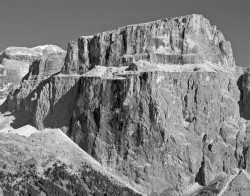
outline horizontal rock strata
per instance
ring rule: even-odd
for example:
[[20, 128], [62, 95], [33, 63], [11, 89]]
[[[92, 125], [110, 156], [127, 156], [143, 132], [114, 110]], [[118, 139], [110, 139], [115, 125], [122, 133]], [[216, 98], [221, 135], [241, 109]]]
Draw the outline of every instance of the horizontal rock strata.
[[230, 42], [226, 41], [222, 33], [216, 29], [216, 27], [210, 25], [209, 21], [200, 15], [191, 15], [188, 16], [170, 19], [166, 19], [142, 24], [125, 26], [112, 31], [109, 31], [97, 34], [93, 36], [85, 36], [81, 37], [75, 42], [70, 42], [68, 45], [68, 50], [65, 65], [64, 73], [83, 73], [97, 65], [108, 66], [122, 66], [132, 62], [132, 61], [147, 60], [153, 63], [176, 64], [201, 63], [205, 61], [210, 61], [217, 64], [225, 64], [228, 66], [234, 66], [234, 61]]

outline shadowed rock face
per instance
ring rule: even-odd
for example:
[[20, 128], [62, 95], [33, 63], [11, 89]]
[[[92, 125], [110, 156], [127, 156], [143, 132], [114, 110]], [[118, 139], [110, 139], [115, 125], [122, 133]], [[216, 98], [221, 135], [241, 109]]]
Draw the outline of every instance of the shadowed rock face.
[[24, 77], [25, 81], [27, 79], [32, 80], [30, 79], [36, 80], [40, 80], [42, 79], [58, 73], [61, 72], [63, 66], [66, 53], [53, 53], [51, 54], [47, 54], [32, 63], [30, 67], [29, 72], [25, 78]]
[[[28, 75], [32, 76], [23, 81], [20, 87], [11, 92], [5, 104], [8, 109], [29, 112], [33, 117], [33, 123], [38, 129], [51, 128], [60, 128], [79, 146], [103, 165], [117, 173], [122, 177], [126, 176], [133, 184], [135, 189], [147, 195], [194, 195], [205, 194], [208, 189], [212, 194], [225, 193], [231, 176], [241, 176], [240, 170], [249, 171], [249, 126], [247, 108], [249, 100], [248, 83], [248, 74], [234, 64], [230, 43], [225, 40], [222, 34], [209, 24], [208, 20], [199, 15], [192, 15], [184, 17], [162, 20], [149, 23], [123, 27], [116, 30], [102, 33], [93, 36], [81, 37], [77, 42], [73, 41], [69, 43], [64, 65], [56, 66], [62, 61], [56, 61], [49, 66], [46, 65], [46, 59], [32, 65]], [[197, 185], [201, 186], [205, 189], [197, 190], [190, 188]], [[55, 75], [59, 68], [62, 67], [62, 73]], [[46, 77], [35, 77], [41, 75]]]
[[33, 115], [35, 125], [40, 129], [47, 127], [60, 127], [74, 142], [104, 165], [114, 169], [122, 175], [128, 176], [131, 180], [143, 187], [146, 193], [166, 193], [174, 195], [184, 191], [187, 187], [196, 182], [206, 186], [217, 174], [224, 173], [229, 175], [234, 174], [234, 168], [244, 168], [243, 144], [245, 132], [244, 122], [239, 121], [240, 117], [238, 102], [240, 98], [240, 92], [237, 87], [236, 80], [227, 72], [206, 72], [202, 71], [182, 72], [170, 72], [156, 71], [154, 72], [145, 72], [118, 74], [124, 78], [117, 77], [112, 79], [86, 76], [76, 77], [59, 75], [45, 80], [36, 87], [29, 91], [25, 83], [17, 94], [13, 96], [14, 100], [9, 99], [9, 108], [13, 102], [21, 110], [29, 110]]
[[[226, 74], [196, 72], [186, 73], [177, 73], [145, 72], [138, 75], [129, 76], [127, 80], [106, 80], [94, 78], [83, 78], [75, 108], [70, 137], [83, 149], [103, 164], [115, 169], [124, 174], [145, 187], [149, 186], [155, 192], [163, 192], [175, 195], [185, 190], [186, 187], [196, 182], [205, 185], [219, 173], [224, 172], [230, 174], [239, 162], [234, 156], [236, 140], [227, 141], [227, 148], [225, 142], [220, 135], [220, 129], [226, 129], [232, 123], [238, 121], [239, 117], [238, 105], [239, 93], [234, 83], [231, 90], [227, 89], [230, 80]], [[240, 129], [236, 122], [233, 132], [226, 133], [227, 137], [232, 137]]]
[[216, 29], [216, 27], [210, 25], [209, 21], [200, 15], [190, 15], [188, 16], [170, 19], [166, 19], [137, 25], [130, 25], [116, 29], [116, 30], [100, 33], [93, 36], [80, 37], [77, 42], [70, 42], [68, 46], [68, 53], [65, 63], [64, 73], [81, 73], [86, 71], [96, 65], [109, 66], [121, 66], [126, 65], [132, 61], [149, 60], [153, 63], [175, 64], [200, 63], [206, 61], [210, 61], [217, 64], [225, 64], [228, 66], [233, 66], [234, 64], [230, 42], [226, 41], [222, 33]]

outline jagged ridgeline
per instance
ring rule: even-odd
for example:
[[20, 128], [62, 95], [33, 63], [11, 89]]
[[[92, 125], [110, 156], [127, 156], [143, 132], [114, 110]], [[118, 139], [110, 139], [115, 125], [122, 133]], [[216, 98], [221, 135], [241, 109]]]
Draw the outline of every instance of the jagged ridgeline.
[[[119, 179], [127, 189], [118, 193], [112, 192], [120, 188], [114, 184], [112, 191], [108, 191], [104, 185], [100, 185], [103, 195], [129, 195], [136, 194], [156, 196], [199, 195], [228, 195], [235, 193], [250, 195], [250, 185], [248, 177], [249, 163], [249, 140], [248, 121], [250, 117], [249, 108], [249, 72], [235, 65], [230, 42], [226, 41], [222, 33], [209, 23], [207, 19], [200, 15], [189, 15], [189, 16], [160, 20], [148, 23], [128, 26], [90, 36], [84, 36], [75, 41], [69, 42], [66, 56], [64, 62], [60, 61], [57, 57], [48, 55], [37, 61], [30, 66], [28, 74], [23, 78], [22, 83], [11, 92], [3, 106], [6, 110], [18, 113], [24, 113], [32, 119], [30, 123], [40, 130], [47, 128], [59, 128], [83, 150], [93, 157], [105, 168]], [[100, 192], [87, 191], [85, 195], [94, 195]], [[74, 194], [64, 187], [64, 191], [70, 195]]]

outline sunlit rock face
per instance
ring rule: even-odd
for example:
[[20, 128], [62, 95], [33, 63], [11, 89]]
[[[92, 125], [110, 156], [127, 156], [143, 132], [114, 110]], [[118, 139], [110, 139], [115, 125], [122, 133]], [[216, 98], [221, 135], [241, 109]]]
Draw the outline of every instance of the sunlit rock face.
[[112, 196], [122, 195], [125, 196], [143, 196], [137, 191], [132, 189], [130, 185], [103, 167], [89, 155], [72, 142], [69, 138], [58, 129], [48, 129], [41, 131], [31, 131], [28, 125], [20, 129], [13, 130], [7, 134], [0, 133], [0, 143], [1, 149], [0, 166], [0, 191], [1, 195], [16, 196], [26, 195], [41, 196], [39, 195], [68, 196], [78, 195], [85, 196], [100, 195], [104, 194]]
[[[24, 76], [29, 72], [30, 66], [34, 63], [39, 64], [38, 62], [43, 61], [40, 64], [47, 64], [38, 66], [41, 67], [45, 67], [45, 72], [49, 70], [55, 70], [46, 74], [50, 76], [52, 72], [60, 72], [62, 67], [66, 52], [58, 46], [50, 45], [45, 45], [43, 46], [38, 46], [34, 48], [16, 47], [9, 47], [4, 50], [0, 55], [0, 95], [0, 99], [6, 98], [8, 94], [13, 88], [13, 86], [18, 85]], [[60, 57], [50, 57], [52, 56], [62, 56]], [[59, 65], [55, 65], [57, 61]], [[39, 68], [42, 69], [44, 68]]]
[[210, 25], [209, 21], [200, 15], [191, 15], [187, 16], [170, 19], [165, 19], [147, 23], [135, 25], [130, 25], [113, 30], [97, 34], [93, 36], [84, 36], [79, 38], [77, 42], [70, 42], [68, 46], [68, 54], [65, 63], [65, 68], [64, 73], [83, 73], [97, 65], [108, 66], [120, 66], [127, 65], [133, 61], [147, 60], [153, 63], [174, 64], [189, 64], [201, 63], [208, 61], [217, 64], [224, 64], [230, 67], [234, 65], [234, 61], [230, 42], [226, 41], [222, 33], [216, 29], [216, 27]]
[[3, 59], [1, 64], [0, 65], [0, 99], [2, 99], [6, 98], [8, 94], [13, 88], [13, 86], [19, 83], [24, 76], [28, 73], [29, 67], [29, 63], [15, 60], [9, 59]]
[[[57, 59], [48, 65], [42, 60], [32, 65], [27, 76], [19, 87], [10, 93], [5, 104], [6, 108], [13, 110], [29, 112], [33, 118], [33, 123], [38, 129], [51, 128], [59, 128], [86, 152], [107, 168], [130, 181], [135, 190], [146, 195], [203, 195], [209, 189], [212, 193], [223, 194], [229, 191], [227, 184], [234, 188], [232, 178], [241, 179], [242, 171], [246, 177], [249, 169], [249, 122], [247, 109], [249, 101], [249, 73], [235, 65], [231, 45], [215, 27], [210, 25], [209, 21], [200, 15], [188, 16], [161, 20], [148, 23], [128, 26], [90, 36], [81, 37], [76, 41], [69, 42], [66, 56], [64, 62], [53, 56], [48, 58]], [[57, 74], [61, 68], [61, 73]]]

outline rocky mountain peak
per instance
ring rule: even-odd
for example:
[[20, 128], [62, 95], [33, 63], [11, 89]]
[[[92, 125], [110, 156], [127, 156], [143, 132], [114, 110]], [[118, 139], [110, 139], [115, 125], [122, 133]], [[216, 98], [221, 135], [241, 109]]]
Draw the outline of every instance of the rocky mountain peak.
[[201, 15], [194, 15], [196, 14], [169, 19], [164, 19], [151, 22], [121, 27], [114, 30], [104, 32], [91, 36], [82, 36], [77, 41], [69, 42], [67, 52], [64, 69], [63, 73], [84, 73], [96, 65], [107, 66], [126, 66], [133, 61], [146, 60], [154, 64], [196, 64], [208, 61], [214, 64], [230, 67], [235, 66], [233, 55], [230, 42], [226, 41], [222, 33], [217, 30], [215, 26], [211, 26], [208, 20]]

